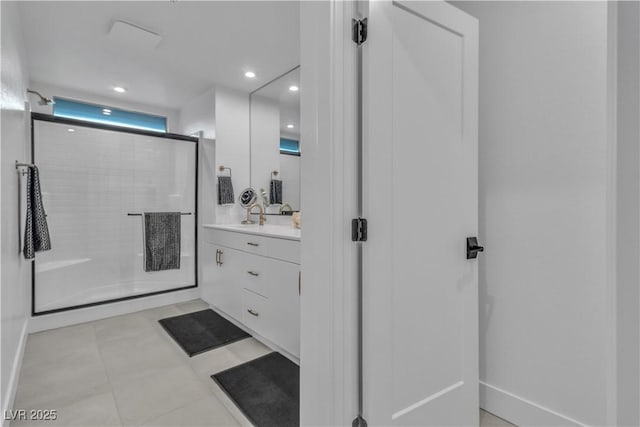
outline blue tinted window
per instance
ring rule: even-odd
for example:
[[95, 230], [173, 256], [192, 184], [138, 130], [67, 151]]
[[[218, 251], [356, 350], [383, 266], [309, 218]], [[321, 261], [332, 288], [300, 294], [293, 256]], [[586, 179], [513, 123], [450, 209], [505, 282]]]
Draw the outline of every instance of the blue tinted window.
[[118, 109], [113, 107], [96, 105], [60, 98], [54, 97], [53, 114], [55, 116], [80, 120], [92, 122], [160, 132], [166, 132], [166, 118], [158, 116], [135, 112]]
[[280, 138], [280, 153], [285, 154], [300, 155], [299, 141], [285, 138]]

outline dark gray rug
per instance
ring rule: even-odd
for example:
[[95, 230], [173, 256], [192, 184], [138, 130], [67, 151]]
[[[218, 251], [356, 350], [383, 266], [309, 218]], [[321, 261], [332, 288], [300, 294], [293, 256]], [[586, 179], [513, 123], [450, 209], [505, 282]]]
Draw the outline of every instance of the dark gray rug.
[[170, 335], [190, 357], [208, 350], [240, 340], [251, 336], [239, 328], [210, 309], [200, 311], [159, 320], [159, 322]]
[[257, 427], [299, 427], [299, 366], [275, 351], [259, 358], [211, 376], [236, 404], [249, 420]]

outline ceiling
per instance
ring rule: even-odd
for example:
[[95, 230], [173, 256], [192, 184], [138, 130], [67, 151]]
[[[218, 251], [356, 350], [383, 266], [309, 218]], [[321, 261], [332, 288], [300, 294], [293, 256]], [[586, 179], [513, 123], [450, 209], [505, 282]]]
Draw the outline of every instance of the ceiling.
[[[295, 1], [29, 1], [20, 4], [30, 77], [32, 81], [76, 89], [103, 96], [121, 97], [140, 103], [174, 109], [178, 109], [213, 85], [217, 84], [250, 92], [299, 64], [299, 4]], [[163, 38], [155, 49], [115, 40], [107, 35], [113, 23], [119, 19], [159, 34]], [[112, 89], [115, 85], [127, 88], [126, 94], [116, 94]], [[249, 70], [256, 72], [256, 79], [247, 79], [243, 74]]]

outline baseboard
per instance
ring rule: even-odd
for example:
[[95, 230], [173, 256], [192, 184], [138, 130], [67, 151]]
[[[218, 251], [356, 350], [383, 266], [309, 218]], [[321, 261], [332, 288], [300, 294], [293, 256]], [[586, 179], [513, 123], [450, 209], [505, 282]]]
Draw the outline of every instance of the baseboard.
[[480, 382], [480, 407], [488, 412], [519, 426], [586, 426], [586, 424], [507, 391], [481, 381]]
[[17, 390], [24, 352], [27, 340], [29, 319], [26, 318], [21, 333], [20, 341], [15, 355], [7, 388], [7, 393], [2, 403], [2, 427], [8, 426], [10, 421], [6, 419], [5, 415], [9, 410], [13, 409]]
[[200, 298], [200, 288], [193, 288], [180, 291], [171, 292], [112, 303], [56, 313], [31, 317], [29, 324], [29, 331], [30, 333], [53, 329], [130, 313], [138, 311], [150, 309], [166, 305], [174, 304]]

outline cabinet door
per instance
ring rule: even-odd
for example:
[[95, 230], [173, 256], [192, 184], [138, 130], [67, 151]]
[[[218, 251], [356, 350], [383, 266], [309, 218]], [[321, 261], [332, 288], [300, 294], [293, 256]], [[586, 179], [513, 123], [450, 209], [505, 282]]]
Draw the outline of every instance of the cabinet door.
[[243, 285], [240, 281], [244, 278], [241, 274], [243, 264], [242, 260], [243, 256], [242, 252], [217, 245], [207, 243], [205, 254], [205, 265], [203, 269], [203, 287], [202, 294], [205, 301], [230, 316], [238, 320], [242, 320], [242, 305], [241, 292]]
[[271, 335], [270, 338], [277, 344], [297, 357], [299, 357], [300, 351], [300, 311], [299, 278], [300, 266], [296, 264], [274, 260], [270, 260], [270, 265], [269, 272], [271, 273], [270, 294], [269, 296], [271, 321], [270, 330]]

